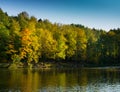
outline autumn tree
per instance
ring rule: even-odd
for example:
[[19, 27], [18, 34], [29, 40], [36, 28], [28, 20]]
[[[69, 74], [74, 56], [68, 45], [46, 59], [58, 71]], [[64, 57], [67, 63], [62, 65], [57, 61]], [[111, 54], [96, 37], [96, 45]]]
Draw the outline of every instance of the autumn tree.
[[47, 59], [45, 58], [50, 59], [55, 59], [56, 50], [56, 46], [57, 42], [56, 41], [53, 37], [52, 33], [50, 31], [41, 29], [40, 32], [41, 30], [40, 38], [41, 36], [41, 48], [42, 46], [41, 50], [42, 54], [42, 58]]
[[78, 61], [85, 61], [86, 59], [86, 55], [87, 41], [86, 36], [84, 31], [80, 29], [76, 28], [77, 33], [76, 42], [77, 40], [76, 46], [76, 50], [75, 57], [77, 60]]
[[57, 60], [61, 59], [65, 59], [66, 57], [66, 51], [68, 47], [66, 44], [66, 40], [67, 41], [65, 37], [62, 32], [56, 31], [54, 35], [54, 37], [57, 42], [57, 48], [56, 46], [57, 49], [56, 54], [56, 58]]
[[66, 44], [68, 48], [66, 50], [66, 59], [69, 60], [74, 60], [73, 55], [74, 57], [77, 47], [76, 49], [77, 45], [76, 47], [77, 41], [76, 39], [77, 35], [77, 31], [73, 29], [75, 29], [75, 28], [71, 26], [71, 28], [68, 24], [68, 26], [63, 26], [64, 32], [65, 32]]
[[67, 62], [68, 61], [80, 62], [81, 61], [84, 63], [90, 64], [101, 65], [110, 65], [120, 64], [120, 29], [113, 29], [108, 32], [101, 30], [95, 29], [91, 29], [82, 25], [76, 24], [67, 25], [63, 24], [56, 23], [52, 23], [48, 20], [47, 19], [43, 20], [39, 19], [38, 21], [34, 16], [29, 16], [27, 12], [22, 12], [16, 16], [10, 16], [1, 9], [0, 10], [0, 59], [4, 61], [12, 61], [13, 63], [17, 61], [21, 62], [25, 62], [29, 65], [32, 63], [36, 64], [37, 63], [41, 60], [46, 61], [47, 59], [47, 61], [51, 59], [55, 61], [61, 61], [63, 60]]
[[21, 32], [21, 42], [20, 55], [22, 59], [27, 59], [27, 62], [30, 63], [33, 61], [36, 63], [39, 61], [39, 46], [40, 46], [38, 42], [38, 36], [35, 34], [37, 34], [36, 31], [36, 19], [32, 17], [31, 18], [28, 22], [28, 28], [23, 29]]

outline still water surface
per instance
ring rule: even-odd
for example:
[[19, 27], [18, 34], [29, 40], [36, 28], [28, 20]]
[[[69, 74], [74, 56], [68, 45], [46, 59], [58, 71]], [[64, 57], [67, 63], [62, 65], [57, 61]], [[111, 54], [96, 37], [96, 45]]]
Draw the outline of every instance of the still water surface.
[[0, 92], [120, 92], [120, 69], [118, 68], [83, 68], [81, 69], [58, 69], [46, 70], [32, 69], [34, 70], [24, 69], [12, 70], [4, 69], [0, 69]]

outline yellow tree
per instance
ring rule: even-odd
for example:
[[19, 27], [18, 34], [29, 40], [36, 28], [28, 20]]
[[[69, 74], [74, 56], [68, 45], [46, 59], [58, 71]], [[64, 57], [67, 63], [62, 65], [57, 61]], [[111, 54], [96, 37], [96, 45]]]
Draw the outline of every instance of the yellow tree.
[[37, 19], [33, 16], [30, 18], [29, 25], [28, 27], [31, 32], [31, 33], [30, 37], [32, 42], [30, 46], [30, 47], [32, 50], [31, 54], [30, 52], [29, 55], [29, 61], [34, 61], [36, 64], [39, 60], [40, 55], [41, 57], [40, 47], [41, 49], [41, 44], [39, 44], [39, 37], [38, 32], [36, 27], [37, 21]]
[[68, 47], [66, 44], [67, 41], [63, 33], [58, 30], [54, 33], [54, 36], [57, 42], [57, 46], [56, 49], [57, 47], [56, 55], [56, 59], [59, 59], [57, 60], [61, 59], [65, 59], [66, 57], [66, 51]]
[[23, 58], [27, 57], [27, 55], [30, 51], [31, 52], [30, 46], [32, 42], [31, 37], [30, 39], [31, 32], [27, 29], [25, 29], [21, 31], [21, 44], [20, 53], [20, 57]]
[[79, 60], [85, 60], [86, 58], [86, 53], [87, 41], [86, 36], [84, 30], [83, 30], [76, 28], [75, 30], [77, 31], [77, 35], [76, 40], [77, 41], [76, 44], [77, 49], [76, 50], [76, 59]]
[[29, 20], [28, 24], [28, 28], [25, 28], [25, 29], [21, 31], [21, 42], [20, 55], [22, 59], [27, 59], [27, 62], [30, 63], [33, 61], [36, 63], [38, 62], [39, 58], [39, 49], [40, 45], [39, 45], [37, 33], [36, 28], [36, 21], [33, 17]]
[[41, 45], [42, 49], [41, 50], [42, 54], [42, 58], [47, 58], [51, 59], [49, 58], [55, 59], [56, 47], [57, 42], [56, 41], [53, 37], [52, 33], [50, 31], [41, 29], [40, 31], [41, 33], [40, 37], [41, 35]]
[[68, 47], [66, 51], [66, 57], [67, 55], [66, 59], [70, 59], [70, 61], [75, 54], [76, 49], [76, 45], [77, 41], [76, 42], [77, 33], [74, 29], [74, 27], [70, 26], [65, 26], [63, 27], [65, 34], [65, 38], [67, 39], [66, 44]]
[[21, 61], [20, 60], [19, 54], [20, 42], [20, 26], [18, 22], [13, 18], [10, 18], [10, 22], [9, 35], [9, 40], [7, 54], [9, 54], [13, 62], [13, 63]]

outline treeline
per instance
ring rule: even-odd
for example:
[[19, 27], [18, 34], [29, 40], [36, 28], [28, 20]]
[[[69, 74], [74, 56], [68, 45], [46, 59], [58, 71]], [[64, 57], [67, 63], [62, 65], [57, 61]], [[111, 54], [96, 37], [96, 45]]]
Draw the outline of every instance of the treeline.
[[51, 60], [53, 61], [57, 61], [62, 62], [60, 61], [72, 62], [70, 61], [77, 62], [82, 62], [88, 64], [94, 64], [101, 65], [112, 64], [110, 65], [119, 64], [120, 62], [120, 29], [115, 29], [108, 32], [107, 32], [103, 30], [92, 29], [85, 27], [84, 26], [75, 24], [67, 25], [55, 23], [54, 24], [47, 20], [36, 19], [34, 16], [29, 16], [25, 11], [17, 15], [19, 16], [10, 16], [1, 9], [0, 10], [0, 62], [10, 62], [15, 63], [15, 62], [34, 63], [32, 62], [37, 63], [41, 61]]

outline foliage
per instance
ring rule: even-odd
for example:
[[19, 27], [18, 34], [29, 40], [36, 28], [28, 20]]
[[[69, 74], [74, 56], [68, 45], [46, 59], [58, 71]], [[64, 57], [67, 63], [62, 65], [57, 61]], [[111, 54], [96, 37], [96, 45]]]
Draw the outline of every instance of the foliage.
[[120, 64], [120, 29], [113, 29], [108, 32], [107, 32], [103, 30], [91, 29], [81, 25], [76, 24], [66, 25], [59, 24], [55, 23], [53, 24], [48, 20], [43, 20], [39, 19], [37, 22], [37, 19], [33, 16], [29, 16], [25, 11], [17, 15], [19, 16], [9, 16], [0, 9], [0, 59], [3, 60], [10, 62], [12, 61], [14, 67], [16, 63], [17, 65], [21, 62], [27, 63], [28, 67], [32, 67], [32, 64], [38, 63], [41, 60], [45, 61], [46, 60], [50, 60], [54, 61], [61, 60], [72, 61], [77, 62], [75, 61], [82, 62], [88, 64], [90, 64], [88, 63], [100, 65], [111, 64], [115, 65], [116, 64]]

